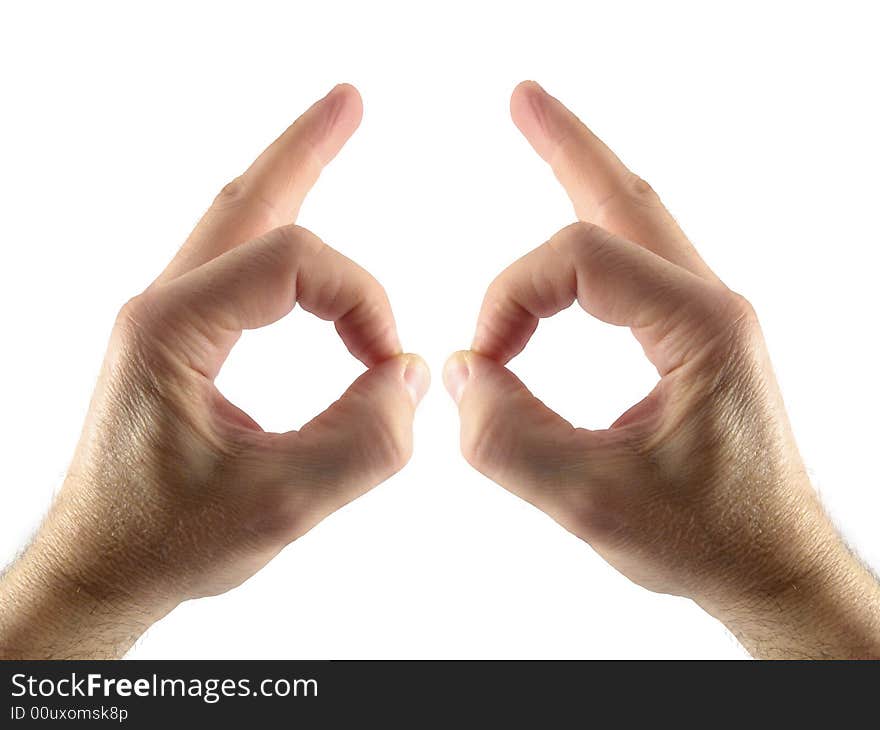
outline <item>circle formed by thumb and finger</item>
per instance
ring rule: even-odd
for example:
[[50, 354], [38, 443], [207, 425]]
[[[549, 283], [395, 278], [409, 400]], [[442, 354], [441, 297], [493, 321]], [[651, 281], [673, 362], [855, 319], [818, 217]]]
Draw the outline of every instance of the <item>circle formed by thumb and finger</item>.
[[469, 462], [488, 477], [532, 503], [577, 533], [586, 522], [599, 530], [615, 529], [591, 506], [601, 501], [611, 487], [631, 477], [633, 429], [655, 419], [662, 384], [647, 398], [629, 410], [609, 429], [592, 431], [575, 427], [534, 397], [505, 365], [527, 345], [541, 318], [550, 317], [577, 301], [586, 312], [607, 323], [629, 327], [662, 378], [710, 350], [736, 321], [751, 314], [746, 302], [728, 290], [702, 259], [650, 186], [626, 167], [620, 159], [567, 108], [532, 81], [519, 84], [511, 97], [511, 114], [517, 127], [553, 170], [574, 204], [580, 222], [570, 225], [505, 269], [490, 285], [480, 311], [471, 350], [453, 354], [444, 368], [444, 383], [460, 409], [462, 452]]
[[737, 301], [723, 285], [700, 277], [642, 247], [586, 222], [569, 226], [507, 268], [489, 287], [480, 312], [472, 350], [452, 355], [444, 371], [444, 383], [460, 409], [462, 453], [476, 469], [569, 527], [573, 509], [579, 511], [579, 520], [594, 519], [587, 507], [589, 494], [584, 492], [584, 484], [598, 485], [609, 471], [621, 472], [628, 465], [627, 450], [614, 448], [619, 430], [592, 431], [575, 427], [537, 399], [505, 364], [525, 347], [540, 319], [554, 315], [577, 301], [585, 311], [607, 323], [630, 327], [662, 377], [698, 355], [731, 325], [731, 309]]

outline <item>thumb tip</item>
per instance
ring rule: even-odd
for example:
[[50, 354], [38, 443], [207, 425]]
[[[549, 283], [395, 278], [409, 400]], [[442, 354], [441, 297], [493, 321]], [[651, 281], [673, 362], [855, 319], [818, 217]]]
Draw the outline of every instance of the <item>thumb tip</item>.
[[444, 384], [450, 395], [456, 403], [459, 403], [470, 375], [469, 355], [468, 351], [458, 351], [450, 356], [444, 365], [443, 376]]
[[403, 373], [403, 380], [414, 406], [418, 405], [424, 396], [430, 386], [431, 378], [429, 369], [426, 363], [420, 356], [413, 354], [409, 354], [405, 356], [407, 360]]

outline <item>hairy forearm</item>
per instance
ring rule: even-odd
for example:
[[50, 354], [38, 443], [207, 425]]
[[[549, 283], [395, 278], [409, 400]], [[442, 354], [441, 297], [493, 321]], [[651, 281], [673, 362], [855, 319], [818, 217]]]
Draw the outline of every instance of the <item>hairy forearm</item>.
[[838, 547], [823, 556], [809, 571], [792, 577], [761, 596], [754, 596], [732, 606], [704, 605], [706, 609], [724, 623], [754, 658], [766, 659], [880, 659], [880, 583], [840, 542]]
[[159, 613], [122, 594], [107, 592], [83, 577], [75, 565], [68, 563], [58, 549], [51, 546], [48, 536], [40, 535], [22, 556], [0, 577], [0, 659], [106, 659], [122, 657], [146, 629], [160, 617]]

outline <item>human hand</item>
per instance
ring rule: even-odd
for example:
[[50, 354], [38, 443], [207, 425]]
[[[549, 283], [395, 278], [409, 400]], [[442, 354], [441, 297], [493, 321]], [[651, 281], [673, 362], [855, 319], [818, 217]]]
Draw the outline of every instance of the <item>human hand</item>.
[[[444, 371], [445, 384], [460, 408], [462, 453], [477, 470], [541, 509], [594, 547], [609, 563], [632, 580], [652, 590], [689, 597], [726, 624], [752, 654], [765, 657], [880, 657], [880, 591], [875, 580], [847, 550], [823, 511], [798, 454], [755, 313], [746, 300], [728, 289], [701, 259], [652, 189], [632, 172], [564, 106], [531, 81], [516, 88], [510, 104], [514, 122], [564, 186], [580, 220], [510, 266], [488, 287], [471, 350], [452, 355]], [[576, 301], [590, 314], [610, 324], [629, 326], [661, 377], [654, 391], [605, 430], [577, 429], [536, 399], [505, 365], [524, 348], [541, 318], [552, 316]]]
[[[34, 658], [110, 657], [122, 655], [146, 628], [185, 599], [221, 593], [241, 583], [320, 520], [399, 470], [410, 457], [413, 413], [430, 380], [426, 366], [417, 356], [402, 354], [390, 305], [381, 285], [364, 270], [292, 222], [309, 188], [359, 125], [363, 108], [356, 89], [341, 84], [310, 108], [239, 177], [223, 189], [172, 262], [148, 289], [123, 306], [115, 324], [105, 362], [69, 473], [33, 543], [0, 582], [0, 656]], [[297, 432], [269, 434], [220, 394], [213, 382], [241, 331], [270, 324], [290, 312], [296, 302], [320, 318], [333, 321], [347, 348], [369, 368], [336, 403]]]

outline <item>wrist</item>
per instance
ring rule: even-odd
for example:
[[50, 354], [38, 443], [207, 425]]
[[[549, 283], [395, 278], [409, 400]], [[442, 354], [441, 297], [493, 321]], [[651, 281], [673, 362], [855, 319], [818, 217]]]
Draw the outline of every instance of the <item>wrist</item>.
[[121, 581], [111, 581], [102, 575], [100, 564], [109, 557], [99, 553], [88, 554], [88, 549], [72, 544], [69, 537], [45, 526], [27, 550], [0, 579], [0, 659], [121, 658], [151, 625], [169, 612], [175, 604], [166, 600], [158, 600], [129, 592]]
[[754, 658], [801, 659], [880, 659], [880, 586], [872, 575], [850, 552], [828, 523], [822, 535], [799, 548], [796, 540], [779, 550], [773, 569], [738, 594], [694, 597], [697, 603], [726, 626]]

